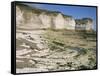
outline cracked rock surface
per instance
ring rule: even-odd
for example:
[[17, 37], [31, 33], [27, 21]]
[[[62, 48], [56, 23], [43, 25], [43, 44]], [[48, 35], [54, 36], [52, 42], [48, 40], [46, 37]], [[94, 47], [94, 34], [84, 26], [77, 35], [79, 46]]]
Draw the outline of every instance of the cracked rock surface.
[[[67, 35], [61, 33], [63, 33], [62, 31], [38, 30], [17, 30], [16, 37], [16, 69], [17, 73], [37, 72], [48, 71], [53, 71], [68, 70], [72, 70], [89, 69], [95, 69], [96, 65], [96, 45], [95, 41], [92, 40], [90, 40], [94, 38], [89, 38], [89, 40], [87, 36], [87, 39], [81, 38], [83, 36], [80, 36], [77, 32], [73, 32], [71, 33], [67, 31]], [[65, 30], [64, 33], [66, 32]], [[85, 41], [86, 40], [88, 41]]]

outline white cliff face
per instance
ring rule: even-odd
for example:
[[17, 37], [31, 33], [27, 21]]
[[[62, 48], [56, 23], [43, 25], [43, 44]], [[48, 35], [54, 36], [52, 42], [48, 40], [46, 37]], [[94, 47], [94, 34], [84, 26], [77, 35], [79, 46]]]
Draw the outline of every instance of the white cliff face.
[[69, 29], [75, 30], [75, 20], [72, 18], [66, 18], [65, 21], [66, 29], [68, 29], [71, 30]]
[[[44, 10], [44, 12], [40, 11], [42, 12], [38, 14], [26, 9], [20, 9], [20, 6], [16, 6], [16, 26], [17, 24], [18, 28], [31, 29], [36, 29], [45, 28], [49, 28], [53, 27], [53, 29], [75, 29], [75, 20], [71, 18], [65, 19], [61, 13], [57, 13], [56, 15], [52, 15], [52, 13], [50, 14], [46, 14]], [[32, 10], [34, 10], [33, 8]]]
[[51, 16], [49, 16], [44, 13], [43, 13], [39, 15], [39, 18], [43, 26], [41, 27], [46, 28], [50, 28], [51, 24]]
[[86, 28], [86, 30], [91, 30], [92, 28], [93, 22], [88, 21], [86, 25], [87, 25]]
[[93, 23], [88, 21], [88, 22], [85, 23], [85, 25], [81, 24], [78, 25], [78, 23], [77, 25], [75, 19], [69, 16], [68, 18], [65, 14], [66, 17], [64, 17], [64, 15], [62, 13], [58, 12], [54, 12], [42, 10], [35, 8], [32, 9], [31, 7], [31, 10], [29, 6], [23, 6], [25, 7], [17, 5], [16, 8], [16, 25], [18, 28], [31, 29], [38, 29], [47, 28], [60, 29], [64, 29], [73, 30], [77, 29], [75, 30], [79, 29], [90, 30], [93, 24]]
[[63, 14], [58, 14], [54, 19], [54, 23], [55, 29], [64, 29], [66, 27], [64, 21], [65, 23], [65, 20], [63, 16], [61, 15]]
[[77, 30], [91, 30], [92, 29], [93, 21], [91, 19], [87, 18], [82, 18], [84, 19], [80, 19], [76, 20], [76, 27], [75, 25], [76, 29]]
[[38, 14], [33, 13], [30, 11], [25, 11], [27, 10], [24, 11], [19, 8], [21, 7], [16, 6], [16, 26], [18, 26], [18, 28], [31, 29], [37, 28], [41, 28], [42, 24], [38, 16], [36, 15]]
[[22, 13], [19, 7], [16, 7], [16, 26], [19, 26], [23, 21], [23, 11]]

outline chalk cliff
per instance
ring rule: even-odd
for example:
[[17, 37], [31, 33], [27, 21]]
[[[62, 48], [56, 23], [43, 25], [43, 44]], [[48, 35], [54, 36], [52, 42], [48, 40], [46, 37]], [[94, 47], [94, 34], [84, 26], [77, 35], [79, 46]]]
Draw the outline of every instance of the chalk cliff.
[[[91, 22], [87, 19], [89, 18], [85, 18], [81, 20], [76, 20], [71, 16], [62, 14], [61, 12], [55, 11], [50, 11], [42, 9], [41, 9], [34, 7], [34, 8], [27, 5], [21, 4], [17, 4], [16, 7], [16, 24], [17, 28], [32, 29], [39, 29], [46, 28], [61, 29], [66, 29], [73, 30], [77, 29], [75, 30], [79, 29], [86, 30], [90, 30], [93, 24], [93, 23], [92, 19]], [[79, 22], [83, 21], [85, 22], [84, 24]]]
[[77, 19], [75, 20], [76, 24], [75, 28], [76, 26], [76, 30], [91, 30], [92, 29], [93, 21], [92, 19], [88, 18], [83, 18], [81, 19]]
[[[90, 30], [93, 22], [93, 20], [88, 18], [79, 19], [75, 19], [71, 16], [62, 14], [61, 12], [55, 11], [50, 11], [42, 9], [37, 8], [35, 7], [31, 7], [27, 5], [21, 4], [17, 4], [16, 7], [16, 73], [23, 73], [38, 72], [53, 71], [70, 70], [80, 70], [91, 69], [95, 69], [97, 68], [96, 57], [96, 33], [91, 31], [90, 32], [78, 31], [71, 31], [74, 30]], [[48, 30], [49, 29], [69, 29], [67, 30], [59, 30], [61, 31], [53, 30]], [[45, 29], [43, 30], [39, 30], [41, 29]]]

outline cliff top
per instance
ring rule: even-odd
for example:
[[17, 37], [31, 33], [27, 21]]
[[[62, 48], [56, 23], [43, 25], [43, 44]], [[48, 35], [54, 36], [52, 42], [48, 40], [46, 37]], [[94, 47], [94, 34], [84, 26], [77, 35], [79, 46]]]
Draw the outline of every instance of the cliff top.
[[76, 24], [80, 25], [81, 24], [86, 24], [87, 22], [91, 22], [92, 24], [93, 20], [90, 18], [84, 18], [80, 19], [77, 19], [75, 20]]
[[69, 18], [67, 17], [71, 18], [73, 17], [69, 15], [65, 15], [59, 11], [53, 11], [42, 9], [34, 7], [30, 7], [30, 6], [25, 4], [17, 3], [16, 6], [18, 6], [21, 10], [30, 11], [31, 11], [37, 14], [46, 13], [44, 14], [56, 16], [60, 13], [64, 16], [62, 17]]

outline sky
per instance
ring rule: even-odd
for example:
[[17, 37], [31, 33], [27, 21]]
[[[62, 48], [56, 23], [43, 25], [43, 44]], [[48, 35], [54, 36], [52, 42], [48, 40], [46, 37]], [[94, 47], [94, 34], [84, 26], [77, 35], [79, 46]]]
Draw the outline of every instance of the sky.
[[82, 7], [78, 6], [72, 6], [64, 5], [60, 5], [46, 4], [38, 4], [34, 3], [36, 4], [30, 3], [29, 5], [28, 3], [26, 4], [32, 7], [38, 7], [36, 8], [44, 9], [52, 11], [58, 11], [66, 15], [70, 15], [71, 16], [75, 19], [88, 18], [89, 18], [93, 19], [94, 23], [92, 27], [93, 27], [94, 30], [96, 30], [96, 18], [97, 20], [96, 15], [96, 7], [88, 7], [80, 6]]

